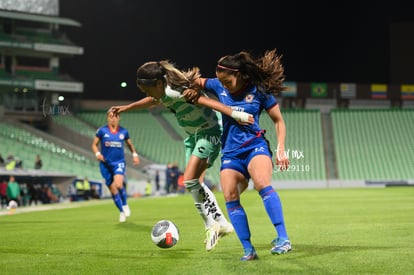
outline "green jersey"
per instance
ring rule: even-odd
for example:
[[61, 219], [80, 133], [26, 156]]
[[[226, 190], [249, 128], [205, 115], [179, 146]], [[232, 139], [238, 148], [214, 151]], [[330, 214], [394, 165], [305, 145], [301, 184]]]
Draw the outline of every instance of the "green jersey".
[[20, 188], [19, 184], [15, 181], [13, 182], [9, 182], [7, 188], [7, 197], [10, 199], [15, 199], [19, 198], [20, 194]]
[[201, 135], [199, 134], [217, 135], [221, 136], [222, 130], [221, 117], [221, 113], [217, 112], [210, 108], [196, 105], [188, 103], [179, 91], [174, 90], [167, 86], [164, 96], [159, 100], [163, 105], [174, 113], [178, 122], [179, 126], [183, 128], [188, 135]]

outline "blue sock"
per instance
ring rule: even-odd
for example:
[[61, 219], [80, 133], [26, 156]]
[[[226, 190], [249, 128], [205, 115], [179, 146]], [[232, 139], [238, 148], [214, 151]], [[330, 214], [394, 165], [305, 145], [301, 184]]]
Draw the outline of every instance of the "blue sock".
[[229, 217], [232, 224], [244, 249], [250, 249], [253, 247], [250, 240], [251, 235], [250, 232], [247, 216], [242, 206], [241, 205], [239, 200], [234, 201], [226, 202], [226, 206]]
[[123, 186], [121, 189], [119, 189], [120, 196], [122, 201], [122, 205], [127, 205], [127, 195], [126, 190]]
[[272, 186], [268, 186], [259, 191], [259, 195], [261, 196], [264, 206], [272, 223], [275, 227], [279, 238], [282, 239], [288, 239], [288, 236], [286, 230], [282, 208], [281, 202], [279, 197], [277, 193]]
[[112, 197], [115, 204], [120, 211], [121, 212], [123, 212], [122, 204], [122, 200], [120, 194], [118, 193], [114, 195], [112, 193]]

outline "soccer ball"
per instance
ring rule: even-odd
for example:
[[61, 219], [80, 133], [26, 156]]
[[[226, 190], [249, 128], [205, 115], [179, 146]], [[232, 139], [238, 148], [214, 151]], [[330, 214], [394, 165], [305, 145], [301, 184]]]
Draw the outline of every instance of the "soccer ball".
[[168, 220], [161, 220], [156, 223], [153, 227], [151, 233], [151, 238], [155, 245], [156, 244], [158, 247], [163, 248], [170, 248], [176, 245], [179, 239], [179, 230], [176, 225], [172, 222]]
[[6, 208], [9, 209], [16, 209], [18, 206], [17, 202], [15, 200], [11, 200], [9, 203], [8, 207]]

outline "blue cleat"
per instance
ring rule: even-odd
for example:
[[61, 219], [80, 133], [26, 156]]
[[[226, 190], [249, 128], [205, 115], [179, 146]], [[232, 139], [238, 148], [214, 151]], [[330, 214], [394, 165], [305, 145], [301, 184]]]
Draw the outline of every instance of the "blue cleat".
[[245, 249], [245, 255], [239, 260], [243, 261], [247, 261], [256, 260], [258, 259], [258, 256], [253, 246], [251, 249]]
[[292, 250], [292, 247], [290, 241], [287, 239], [282, 239], [276, 238], [270, 243], [275, 246], [271, 249], [271, 254], [276, 254], [280, 255], [281, 254], [285, 254]]

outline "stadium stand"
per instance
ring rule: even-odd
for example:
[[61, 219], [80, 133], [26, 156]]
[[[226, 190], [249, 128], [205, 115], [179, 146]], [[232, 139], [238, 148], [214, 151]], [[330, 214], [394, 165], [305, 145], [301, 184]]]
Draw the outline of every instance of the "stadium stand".
[[[413, 134], [414, 111], [410, 109], [374, 109], [370, 108], [361, 110], [349, 109], [334, 109], [327, 113], [323, 113], [319, 110], [291, 109], [284, 109], [283, 113], [287, 127], [286, 152], [289, 156], [291, 161], [291, 167], [288, 171], [281, 173], [276, 170], [273, 177], [274, 181], [325, 181], [329, 179], [350, 180], [397, 180], [414, 178], [412, 167], [412, 160], [413, 148], [408, 141]], [[122, 124], [130, 130], [131, 135], [137, 142], [138, 147], [144, 156], [156, 163], [165, 163], [178, 161], [182, 170], [184, 166], [184, 156], [182, 148], [182, 140], [174, 139], [171, 134], [166, 131], [155, 116], [162, 116], [175, 132], [185, 136], [177, 124], [173, 115], [168, 112], [163, 112], [152, 114], [147, 111], [125, 113], [122, 116]], [[263, 114], [260, 121], [263, 128], [267, 130], [266, 135], [270, 142], [273, 153], [277, 145], [274, 128], [270, 119], [267, 115]], [[94, 125], [100, 125], [105, 111], [97, 112], [83, 111], [77, 116]], [[219, 160], [209, 171], [208, 175], [215, 183], [219, 183]]]
[[347, 110], [337, 109], [332, 111], [332, 118], [337, 167], [338, 171], [338, 178], [342, 180], [351, 180], [355, 179], [366, 180], [395, 180], [414, 179], [414, 147], [412, 141], [414, 134], [414, 109], [363, 109]]
[[58, 96], [65, 95], [67, 100], [75, 98], [77, 94], [83, 92], [83, 83], [75, 80], [72, 76], [60, 72], [60, 59], [83, 54], [83, 48], [78, 46], [69, 39], [62, 29], [58, 29], [60, 25], [76, 27], [81, 27], [80, 23], [73, 20], [56, 16], [49, 16], [12, 11], [0, 10], [0, 96], [3, 102], [4, 111], [10, 118], [11, 114], [18, 119], [32, 121], [36, 120], [40, 123], [46, 123], [45, 117], [41, 115], [45, 107], [58, 104]]
[[165, 121], [168, 122], [178, 135], [183, 139], [187, 137], [187, 135], [183, 129], [178, 125], [177, 120], [175, 116], [172, 112], [168, 111], [163, 111], [159, 113]]
[[2, 143], [0, 149], [3, 152], [11, 153], [23, 161], [23, 167], [29, 168], [33, 168], [35, 157], [38, 153], [42, 157], [43, 165], [42, 170], [52, 172], [62, 172], [68, 174], [72, 174], [76, 176], [86, 176], [92, 179], [101, 180], [101, 176], [98, 169], [96, 169], [96, 163], [83, 155], [50, 141], [23, 128], [9, 123], [1, 122], [0, 126], [2, 130], [0, 134], [2, 138]]
[[[294, 110], [284, 109], [283, 114], [287, 129], [287, 134], [285, 146], [285, 150], [289, 157], [291, 162], [291, 166], [288, 171], [282, 172], [278, 172], [276, 168], [273, 179], [278, 180], [326, 180], [324, 149], [323, 146], [322, 127], [321, 114], [319, 110]], [[263, 128], [267, 130], [266, 136], [268, 137], [274, 154], [277, 148], [275, 131], [272, 120], [266, 114], [262, 114], [260, 122]]]
[[[279, 173], [275, 172], [274, 179], [295, 180], [322, 180], [326, 179], [322, 133], [322, 124], [319, 110], [308, 110], [306, 111], [286, 111], [284, 114], [289, 131], [286, 147], [287, 152], [292, 160], [292, 167], [290, 171], [286, 173]], [[122, 114], [121, 124], [130, 130], [130, 134], [137, 143], [137, 147], [141, 154], [157, 163], [167, 164], [169, 162], [177, 161], [182, 170], [185, 166], [184, 159], [185, 159], [182, 140], [172, 138], [173, 134], [167, 132], [162, 126], [155, 116], [162, 116], [172, 129], [183, 138], [186, 136], [182, 129], [178, 126], [174, 115], [167, 111], [153, 114], [147, 111], [140, 111], [138, 112], [130, 112]], [[94, 111], [82, 111], [77, 115], [90, 124], [98, 126], [103, 124], [102, 117], [105, 117], [105, 111], [98, 112]], [[263, 128], [267, 129], [267, 135], [274, 151], [276, 149], [274, 128], [270, 119], [264, 113], [261, 123]], [[219, 181], [219, 171], [220, 163], [218, 159], [207, 175], [216, 185]]]
[[89, 124], [73, 115], [66, 115], [64, 116], [52, 116], [52, 119], [54, 123], [65, 126], [82, 135], [90, 138], [95, 136], [96, 130], [96, 125], [93, 125]]
[[[286, 151], [291, 161], [291, 168], [285, 172], [279, 172], [275, 169], [273, 180], [277, 183], [289, 183], [285, 187], [294, 186], [288, 182], [301, 182], [301, 187], [312, 186], [312, 182], [326, 182], [332, 180], [342, 181], [344, 187], [351, 181], [369, 182], [374, 181], [381, 182], [414, 180], [413, 159], [414, 149], [410, 141], [414, 133], [414, 109], [368, 109], [335, 109], [323, 113], [319, 110], [293, 109], [282, 110], [287, 127]], [[45, 171], [56, 171], [97, 180], [101, 180], [95, 161], [89, 150], [91, 139], [97, 127], [105, 124], [106, 110], [96, 111], [84, 110], [68, 116], [51, 116], [52, 124], [66, 128], [58, 131], [68, 138], [63, 143], [56, 138], [59, 134], [52, 134], [52, 125], [45, 136], [39, 135], [37, 130], [32, 131], [28, 130], [29, 125], [4, 121], [0, 123], [2, 143], [0, 149], [4, 156], [11, 151], [23, 161], [24, 165], [32, 165], [36, 154], [42, 155]], [[122, 113], [121, 124], [128, 129], [141, 156], [149, 160], [147, 164], [165, 164], [178, 161], [180, 169], [184, 169], [184, 153], [182, 140], [172, 136], [182, 134], [173, 116], [167, 112], [151, 112], [146, 110]], [[270, 119], [266, 114], [262, 114], [260, 123], [267, 131], [266, 135], [274, 153], [277, 145], [274, 128]], [[208, 170], [207, 177], [215, 184], [219, 184], [219, 173], [220, 161], [216, 161], [213, 167]], [[83, 136], [86, 141], [85, 146], [77, 142], [74, 133]], [[136, 179], [145, 178], [145, 174], [133, 174]], [[170, 128], [163, 127], [169, 122]], [[165, 121], [160, 124], [160, 118]], [[48, 138], [48, 133], [53, 135]], [[170, 133], [173, 128], [174, 134]], [[68, 142], [72, 142], [69, 147]]]

